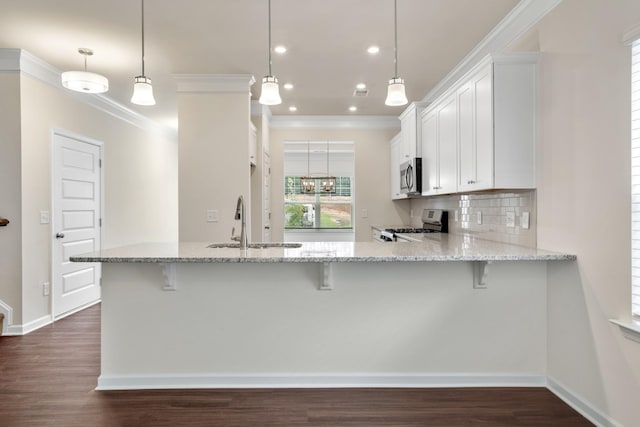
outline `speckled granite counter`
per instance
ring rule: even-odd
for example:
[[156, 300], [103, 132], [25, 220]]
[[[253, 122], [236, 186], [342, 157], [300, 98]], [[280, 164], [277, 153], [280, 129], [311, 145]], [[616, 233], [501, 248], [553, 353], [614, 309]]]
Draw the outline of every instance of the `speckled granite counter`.
[[243, 252], [237, 248], [208, 248], [208, 243], [202, 242], [162, 243], [148, 243], [103, 250], [99, 252], [71, 257], [70, 261], [79, 262], [127, 263], [307, 263], [330, 262], [409, 262], [432, 261], [545, 261], [576, 260], [576, 255], [559, 253], [478, 239], [467, 236], [443, 234], [423, 237], [421, 242], [404, 243], [358, 242], [335, 242], [305, 243], [299, 248], [281, 248], [249, 249]]

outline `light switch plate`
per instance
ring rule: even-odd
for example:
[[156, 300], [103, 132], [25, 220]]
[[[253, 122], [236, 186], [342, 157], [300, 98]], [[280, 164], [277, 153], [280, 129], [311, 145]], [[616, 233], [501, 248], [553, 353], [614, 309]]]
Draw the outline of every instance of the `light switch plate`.
[[454, 210], [454, 220], [456, 223], [459, 222], [459, 212], [456, 208], [456, 210]]
[[217, 210], [207, 210], [206, 215], [206, 221], [209, 222], [218, 222], [219, 219], [218, 212]]
[[48, 211], [40, 211], [40, 224], [49, 224], [50, 222], [50, 212]]
[[482, 211], [478, 211], [477, 214], [477, 224], [480, 225], [482, 224]]
[[509, 212], [506, 212], [506, 226], [512, 228], [516, 227], [515, 226], [515, 212], [511, 211], [507, 211]]
[[521, 218], [521, 227], [524, 229], [529, 229], [530, 227], [530, 213], [528, 212], [523, 212]]

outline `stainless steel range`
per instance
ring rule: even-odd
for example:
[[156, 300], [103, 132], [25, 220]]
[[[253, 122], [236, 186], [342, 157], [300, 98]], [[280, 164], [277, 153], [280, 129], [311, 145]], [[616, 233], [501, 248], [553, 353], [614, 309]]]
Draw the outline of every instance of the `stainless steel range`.
[[[448, 233], [448, 212], [437, 209], [424, 209], [422, 213], [422, 227], [390, 227], [380, 231], [379, 235], [374, 236], [376, 240], [384, 242], [405, 242], [418, 241], [422, 234], [431, 233]], [[415, 238], [411, 237], [415, 234]]]

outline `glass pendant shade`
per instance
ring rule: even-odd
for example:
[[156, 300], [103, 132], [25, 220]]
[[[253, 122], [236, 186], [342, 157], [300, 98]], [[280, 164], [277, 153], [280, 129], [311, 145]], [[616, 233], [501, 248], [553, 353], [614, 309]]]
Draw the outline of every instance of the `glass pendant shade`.
[[278, 105], [282, 103], [282, 100], [279, 93], [279, 84], [277, 78], [274, 76], [265, 76], [262, 81], [262, 85], [261, 94], [259, 101], [260, 104], [265, 105]]
[[130, 101], [134, 104], [145, 106], [151, 106], [156, 104], [153, 94], [153, 89], [151, 83], [151, 79], [144, 76], [139, 76], [135, 78], [133, 95]]
[[403, 79], [395, 77], [389, 81], [388, 90], [388, 94], [386, 99], [385, 104], [389, 106], [401, 106], [407, 104], [408, 100], [405, 93], [405, 87]]
[[98, 74], [85, 71], [68, 71], [62, 73], [61, 78], [62, 85], [66, 88], [74, 91], [86, 93], [103, 93], [108, 91], [109, 85], [107, 78]]

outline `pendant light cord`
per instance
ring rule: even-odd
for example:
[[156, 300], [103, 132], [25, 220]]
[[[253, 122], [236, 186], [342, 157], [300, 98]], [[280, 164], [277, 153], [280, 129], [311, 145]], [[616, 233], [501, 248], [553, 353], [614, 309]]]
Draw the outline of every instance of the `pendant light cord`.
[[272, 73], [271, 69], [272, 65], [271, 54], [271, 0], [268, 0], [268, 61], [269, 71], [268, 75], [272, 77]]
[[397, 39], [397, 0], [394, 0], [394, 57], [395, 73], [394, 77], [397, 78], [398, 74], [397, 57], [397, 44], [398, 46]]
[[145, 47], [144, 38], [144, 0], [141, 0], [141, 26], [142, 34], [141, 38], [142, 44], [142, 76], [145, 76], [144, 61], [145, 54], [144, 51], [144, 45]]

